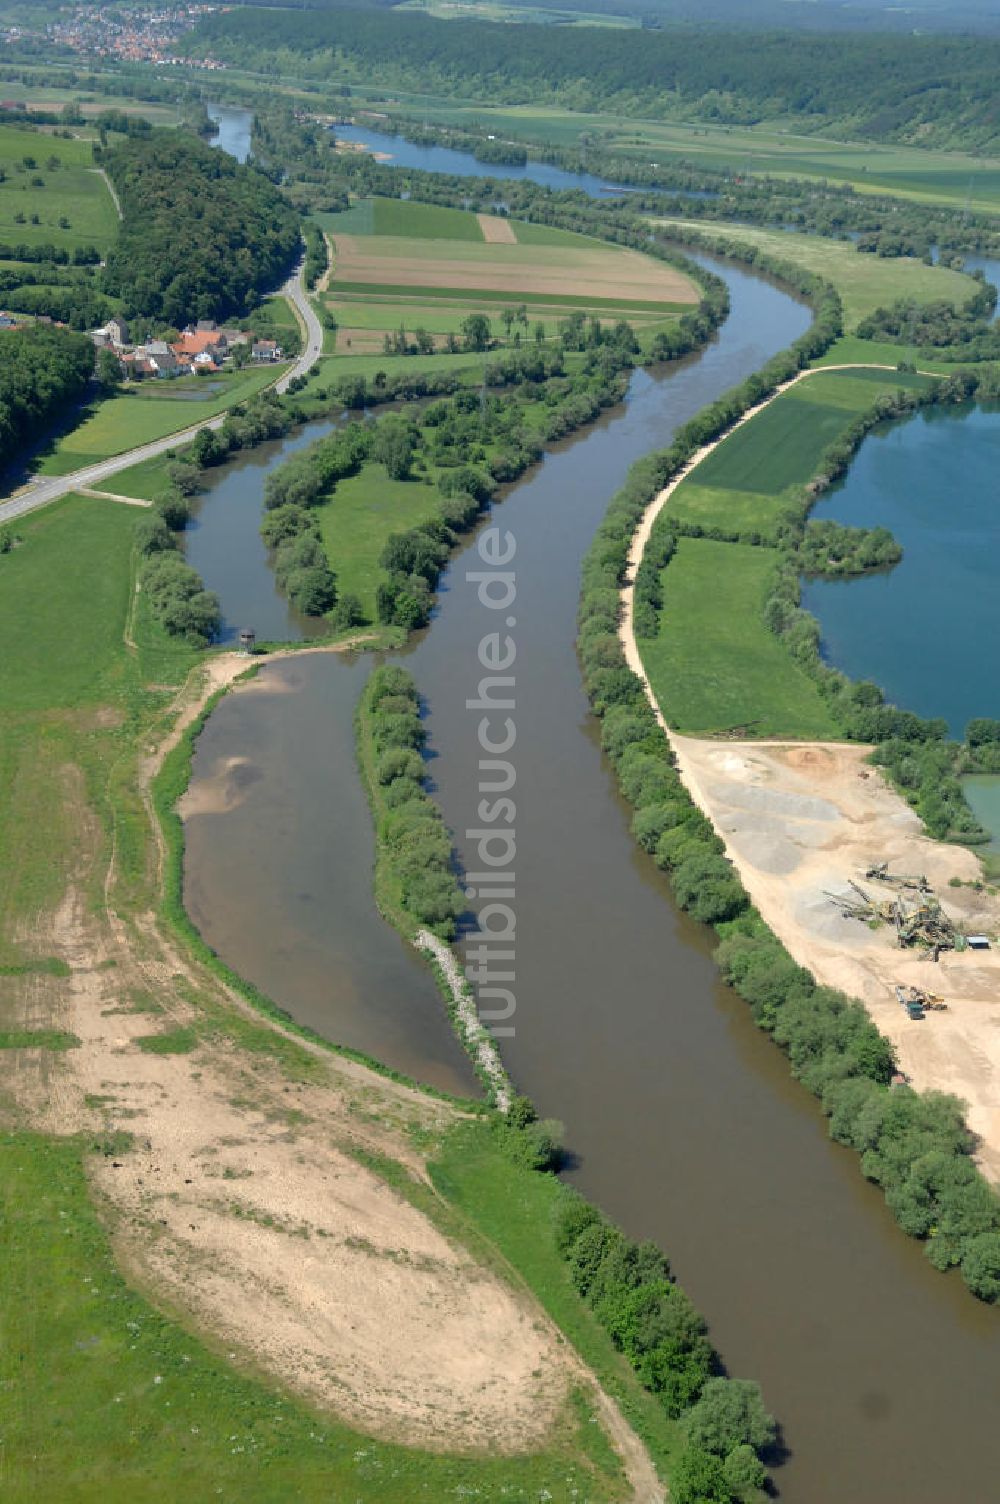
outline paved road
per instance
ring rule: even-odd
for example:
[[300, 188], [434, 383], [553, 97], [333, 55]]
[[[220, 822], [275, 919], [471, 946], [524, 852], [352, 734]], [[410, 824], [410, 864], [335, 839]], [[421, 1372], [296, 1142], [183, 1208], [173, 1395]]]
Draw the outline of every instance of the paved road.
[[[109, 459], [103, 460], [63, 476], [41, 476], [32, 480], [9, 499], [0, 503], [0, 524], [8, 522], [81, 488], [101, 488], [101, 484], [117, 473], [135, 464], [158, 456], [190, 439], [202, 428], [218, 429], [224, 420], [224, 413]], [[284, 392], [293, 378], [308, 371], [322, 350], [323, 330], [306, 294], [303, 281], [303, 269], [301, 265], [280, 291], [290, 299], [304, 327], [303, 351], [291, 367], [284, 371], [274, 385], [279, 394]]]

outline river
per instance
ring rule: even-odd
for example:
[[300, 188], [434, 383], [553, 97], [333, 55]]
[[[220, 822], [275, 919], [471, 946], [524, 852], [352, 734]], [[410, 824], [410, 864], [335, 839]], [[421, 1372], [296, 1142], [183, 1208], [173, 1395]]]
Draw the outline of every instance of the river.
[[[787, 343], [805, 326], [802, 307], [757, 276], [726, 267], [733, 313], [712, 346], [656, 377], [637, 372], [626, 405], [555, 451], [505, 499], [494, 520], [515, 538], [516, 750], [518, 824], [515, 1034], [502, 1043], [507, 1064], [544, 1113], [566, 1122], [575, 1182], [636, 1236], [652, 1236], [668, 1250], [678, 1276], [710, 1320], [712, 1337], [731, 1372], [757, 1377], [784, 1427], [788, 1457], [775, 1475], [782, 1497], [792, 1504], [980, 1504], [997, 1496], [1000, 1333], [995, 1313], [975, 1304], [958, 1281], [937, 1275], [894, 1224], [851, 1153], [831, 1144], [817, 1107], [710, 963], [708, 933], [676, 912], [663, 877], [636, 847], [583, 694], [572, 644], [580, 560], [610, 497], [634, 456], [666, 443], [676, 426]], [[197, 746], [194, 789], [210, 796], [228, 783], [233, 807], [189, 820], [188, 892], [203, 878], [202, 853], [210, 847], [215, 879], [202, 890], [200, 924], [229, 911], [223, 955], [246, 975], [267, 962], [272, 996], [291, 1008], [304, 946], [313, 978], [312, 1020], [333, 1038], [347, 1038], [422, 1073], [450, 1068], [410, 974], [395, 982], [380, 969], [398, 941], [389, 928], [359, 929], [372, 857], [346, 737], [364, 668], [320, 655], [264, 668], [259, 688], [223, 701]], [[482, 675], [475, 646], [493, 624], [466, 575], [474, 556], [470, 542], [446, 572], [434, 621], [405, 659], [426, 698], [435, 790], [467, 864], [477, 862], [462, 833], [478, 824], [476, 714], [464, 708]], [[253, 519], [260, 471], [248, 470], [246, 520]]]

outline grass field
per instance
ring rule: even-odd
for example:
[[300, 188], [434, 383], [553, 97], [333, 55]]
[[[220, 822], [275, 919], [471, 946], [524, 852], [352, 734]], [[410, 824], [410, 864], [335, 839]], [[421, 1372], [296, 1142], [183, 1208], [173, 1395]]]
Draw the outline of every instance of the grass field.
[[643, 644], [643, 662], [663, 713], [671, 727], [686, 734], [711, 735], [743, 726], [754, 736], [837, 737], [839, 732], [817, 687], [764, 624], [763, 611], [778, 568], [777, 554], [771, 549], [682, 536], [673, 559], [663, 573], [664, 602], [658, 638]]
[[337, 580], [338, 594], [353, 593], [359, 597], [369, 620], [375, 620], [375, 590], [382, 573], [377, 562], [390, 533], [405, 531], [437, 515], [441, 500], [435, 486], [417, 480], [395, 481], [389, 479], [382, 464], [368, 463], [358, 475], [339, 481], [333, 496], [317, 510], [324, 546]]
[[[675, 555], [662, 574], [663, 602], [658, 637], [641, 645], [644, 666], [668, 722], [683, 733], [714, 734], [740, 725], [759, 736], [837, 737], [839, 731], [817, 686], [765, 624], [763, 612], [779, 564], [774, 548], [682, 535]], [[678, 486], [666, 503], [666, 516], [683, 525], [775, 542], [777, 526], [806, 483], [817, 473], [823, 451], [872, 405], [880, 392], [927, 387], [927, 377], [890, 371], [820, 371], [797, 383], [722, 441]]]
[[81, 423], [55, 442], [50, 451], [41, 456], [35, 468], [43, 475], [65, 475], [87, 465], [182, 430], [221, 413], [235, 403], [247, 399], [275, 380], [283, 369], [266, 366], [223, 374], [212, 379], [211, 386], [221, 385], [203, 396], [196, 385], [192, 390], [192, 401], [164, 394], [156, 381], [124, 389], [95, 405]]
[[71, 251], [80, 245], [94, 245], [104, 253], [117, 233], [118, 218], [107, 184], [93, 165], [93, 150], [90, 141], [66, 140], [35, 128], [0, 125], [0, 165], [6, 177], [0, 183], [0, 241], [9, 243], [48, 244]]
[[[913, 258], [884, 258], [856, 251], [852, 242], [790, 232], [771, 231], [743, 225], [690, 222], [690, 229], [720, 234], [758, 246], [768, 253], [802, 267], [828, 280], [838, 289], [844, 305], [844, 328], [849, 332], [874, 309], [905, 297], [920, 303], [944, 300], [960, 306], [979, 289], [974, 279], [942, 267], [928, 266]], [[675, 221], [683, 229], [688, 222]]]

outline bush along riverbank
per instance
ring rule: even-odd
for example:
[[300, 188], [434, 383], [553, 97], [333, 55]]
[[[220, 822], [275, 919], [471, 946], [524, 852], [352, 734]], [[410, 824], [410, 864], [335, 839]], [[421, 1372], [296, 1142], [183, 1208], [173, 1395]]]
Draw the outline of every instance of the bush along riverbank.
[[[579, 653], [591, 706], [602, 722], [602, 742], [634, 813], [632, 827], [637, 840], [669, 877], [677, 902], [697, 919], [714, 926], [720, 942], [716, 957], [724, 976], [749, 1003], [755, 1021], [786, 1052], [793, 1074], [819, 1099], [835, 1139], [858, 1150], [864, 1175], [882, 1187], [888, 1204], [905, 1232], [924, 1241], [928, 1258], [940, 1270], [958, 1265], [972, 1293], [989, 1302], [1000, 1298], [1000, 1201], [972, 1161], [974, 1141], [964, 1123], [962, 1105], [953, 1097], [892, 1086], [894, 1053], [859, 1003], [820, 985], [794, 961], [755, 911], [712, 826], [689, 797], [639, 679], [628, 669], [618, 634], [620, 599], [630, 541], [646, 507], [701, 443], [722, 432], [761, 395], [758, 376], [682, 428], [670, 449], [639, 461], [612, 502], [585, 560], [579, 616]], [[858, 728], [894, 724], [907, 714], [878, 704], [865, 707], [868, 692], [858, 685], [848, 692], [858, 700]], [[655, 612], [647, 591], [644, 607]]]
[[[682, 1419], [683, 1447], [671, 1473], [671, 1496], [677, 1504], [758, 1500], [766, 1474], [758, 1452], [773, 1444], [776, 1429], [755, 1383], [720, 1378], [704, 1320], [672, 1279], [667, 1259], [653, 1244], [635, 1244], [577, 1193], [566, 1190], [558, 1202], [556, 1245], [569, 1266], [574, 1287], [671, 1420]], [[519, 1165], [547, 1174], [561, 1163], [562, 1125], [539, 1120], [529, 1100], [515, 1096], [492, 1038], [476, 1016], [472, 994], [449, 945], [465, 904], [454, 863], [452, 841], [437, 805], [426, 792], [426, 767], [421, 754], [425, 736], [413, 677], [398, 666], [376, 667], [361, 697], [356, 720], [358, 755], [376, 826], [375, 894], [382, 915], [431, 959], [458, 1035], [497, 1110], [490, 1128], [502, 1151]]]

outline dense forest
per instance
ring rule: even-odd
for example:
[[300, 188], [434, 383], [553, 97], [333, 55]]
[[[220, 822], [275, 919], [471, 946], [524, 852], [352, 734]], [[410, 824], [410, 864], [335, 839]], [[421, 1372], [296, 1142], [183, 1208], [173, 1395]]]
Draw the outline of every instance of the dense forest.
[[11, 461], [19, 445], [49, 422], [83, 394], [94, 367], [94, 349], [89, 338], [58, 328], [36, 325], [0, 334], [0, 469]]
[[198, 318], [222, 318], [245, 310], [259, 295], [272, 288], [289, 268], [300, 245], [298, 213], [266, 177], [188, 134], [155, 130], [150, 137], [129, 139], [102, 153], [102, 161], [119, 191], [124, 217], [117, 243], [108, 258], [104, 276], [104, 290], [121, 299], [127, 316], [148, 316], [179, 326]]
[[965, 145], [990, 142], [999, 130], [995, 82], [1000, 62], [1000, 41], [983, 38], [947, 38], [759, 33], [749, 48], [744, 34], [689, 27], [660, 31], [501, 25], [467, 20], [439, 21], [417, 14], [343, 8], [331, 13], [312, 11], [300, 15], [292, 28], [280, 11], [237, 9], [208, 15], [191, 34], [190, 53], [209, 54], [268, 74], [345, 80], [502, 103], [556, 104], [571, 109], [613, 109], [626, 114], [747, 124], [794, 115], [843, 132], [875, 139], [951, 140], [960, 131]]

